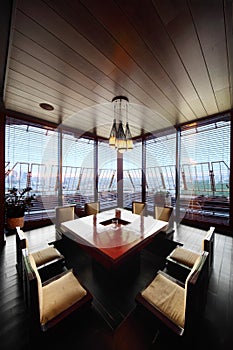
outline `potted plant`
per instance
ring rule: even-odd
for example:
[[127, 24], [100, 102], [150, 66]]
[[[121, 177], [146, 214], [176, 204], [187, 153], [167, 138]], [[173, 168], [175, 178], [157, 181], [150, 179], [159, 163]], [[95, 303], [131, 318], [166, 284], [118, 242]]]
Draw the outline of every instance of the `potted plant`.
[[27, 187], [20, 192], [17, 188], [14, 187], [8, 191], [9, 192], [5, 194], [5, 204], [6, 220], [7, 228], [10, 229], [14, 229], [18, 226], [22, 228], [24, 225], [24, 217], [25, 211], [26, 211], [31, 207], [33, 206], [33, 200], [35, 200], [36, 199], [35, 194], [31, 195], [30, 192], [32, 189], [31, 187]]

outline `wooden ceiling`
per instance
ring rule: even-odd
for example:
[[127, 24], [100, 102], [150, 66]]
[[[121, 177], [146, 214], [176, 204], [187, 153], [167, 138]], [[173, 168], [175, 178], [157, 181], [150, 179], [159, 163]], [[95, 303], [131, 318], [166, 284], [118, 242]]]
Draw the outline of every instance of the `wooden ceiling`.
[[[192, 122], [200, 118], [227, 111], [232, 109], [233, 48], [232, 35], [232, 0], [104, 0], [18, 0], [14, 5], [11, 24], [10, 46], [9, 47], [3, 99], [5, 108], [47, 121], [57, 124], [61, 123], [84, 132], [96, 130], [97, 136], [108, 137], [113, 119], [112, 98], [117, 95], [127, 96], [129, 100], [129, 123], [134, 138], [143, 132], [152, 132], [185, 122]], [[45, 111], [38, 105], [43, 102], [54, 105], [54, 111]]]

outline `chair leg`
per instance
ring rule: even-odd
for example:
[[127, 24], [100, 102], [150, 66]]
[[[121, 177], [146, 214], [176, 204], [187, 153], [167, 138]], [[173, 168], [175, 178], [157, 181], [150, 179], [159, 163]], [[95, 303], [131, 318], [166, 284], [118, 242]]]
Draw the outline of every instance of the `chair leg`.
[[158, 337], [160, 332], [158, 328], [157, 330], [154, 337], [152, 341], [152, 343], [153, 345], [156, 341]]

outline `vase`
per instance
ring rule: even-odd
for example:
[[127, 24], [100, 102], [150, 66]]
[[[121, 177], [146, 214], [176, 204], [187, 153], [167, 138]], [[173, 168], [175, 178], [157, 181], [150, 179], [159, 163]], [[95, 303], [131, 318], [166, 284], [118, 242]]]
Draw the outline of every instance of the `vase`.
[[24, 225], [24, 216], [22, 217], [12, 218], [14, 217], [8, 218], [6, 220], [7, 228], [10, 229], [15, 229], [18, 225], [21, 229]]
[[15, 207], [8, 208], [6, 214], [6, 224], [8, 229], [12, 230], [16, 228], [18, 225], [21, 229], [24, 225], [24, 216], [25, 212], [24, 208], [19, 206], [15, 206]]

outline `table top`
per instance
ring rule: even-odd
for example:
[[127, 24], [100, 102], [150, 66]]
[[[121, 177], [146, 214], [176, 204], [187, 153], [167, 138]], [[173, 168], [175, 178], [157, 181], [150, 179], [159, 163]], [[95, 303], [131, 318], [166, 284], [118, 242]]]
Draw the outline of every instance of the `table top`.
[[[143, 242], [150, 241], [154, 235], [165, 229], [168, 223], [167, 222], [155, 219], [151, 216], [145, 216], [134, 214], [128, 210], [118, 208], [121, 212], [121, 220], [119, 219], [117, 227], [112, 223], [112, 219], [115, 218], [115, 209], [113, 209], [101, 212], [95, 215], [91, 215], [73, 220], [65, 222], [61, 224], [65, 232], [64, 234], [81, 245], [85, 245], [88, 247], [93, 247], [109, 258], [114, 260], [118, 259], [134, 248], [139, 246]], [[120, 224], [123, 219], [124, 224]]]

